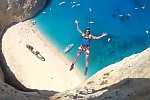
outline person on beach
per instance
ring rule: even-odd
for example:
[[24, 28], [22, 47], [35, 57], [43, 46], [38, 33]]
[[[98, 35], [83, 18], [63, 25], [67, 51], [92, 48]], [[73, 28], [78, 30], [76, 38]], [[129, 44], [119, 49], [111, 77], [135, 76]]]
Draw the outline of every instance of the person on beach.
[[85, 64], [85, 68], [84, 75], [87, 75], [88, 67], [88, 62], [90, 50], [90, 40], [95, 39], [99, 39], [107, 35], [107, 33], [103, 33], [102, 35], [98, 36], [93, 36], [90, 32], [90, 28], [88, 28], [90, 27], [86, 28], [85, 32], [82, 32], [80, 29], [78, 23], [79, 25], [79, 21], [77, 20], [75, 20], [75, 23], [77, 27], [77, 29], [81, 35], [82, 37], [82, 41], [80, 47], [77, 48], [79, 49], [76, 56], [76, 57], [72, 63], [70, 68], [70, 72], [74, 67], [74, 66], [82, 52], [85, 52], [85, 57], [86, 61]]

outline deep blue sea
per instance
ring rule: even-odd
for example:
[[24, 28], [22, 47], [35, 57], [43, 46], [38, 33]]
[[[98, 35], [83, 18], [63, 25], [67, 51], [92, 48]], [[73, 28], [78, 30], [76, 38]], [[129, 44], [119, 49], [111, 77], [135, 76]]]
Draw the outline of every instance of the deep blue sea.
[[[68, 45], [72, 43], [75, 45], [68, 53], [64, 54], [71, 61], [73, 61], [75, 57], [81, 42], [82, 38], [78, 32], [74, 23], [75, 19], [79, 20], [79, 25], [81, 30], [84, 31], [86, 27], [90, 27], [92, 35], [98, 36], [102, 34], [102, 32], [107, 32], [107, 37], [102, 38], [98, 40], [91, 40], [91, 45], [89, 62], [89, 66], [88, 77], [92, 76], [94, 74], [101, 69], [109, 65], [119, 61], [126, 57], [136, 53], [138, 53], [144, 50], [150, 46], [150, 0], [51, 0], [47, 2], [47, 5], [43, 11], [34, 18], [32, 19], [36, 21], [37, 28], [38, 27], [46, 38], [51, 40], [54, 45], [55, 45], [59, 52], [63, 54], [63, 49]], [[77, 62], [78, 67], [83, 74], [85, 65], [85, 57], [84, 52]], [[59, 3], [64, 2], [63, 5]]]

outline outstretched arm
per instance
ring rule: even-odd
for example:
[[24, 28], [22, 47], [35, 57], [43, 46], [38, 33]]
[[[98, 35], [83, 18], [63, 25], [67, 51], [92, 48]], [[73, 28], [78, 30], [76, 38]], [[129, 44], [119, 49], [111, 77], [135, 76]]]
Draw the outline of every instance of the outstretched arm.
[[80, 29], [78, 23], [80, 22], [77, 20], [75, 20], [75, 23], [77, 27], [77, 29], [81, 35], [83, 33]]
[[98, 36], [92, 36], [93, 39], [99, 39], [105, 36], [107, 36], [107, 33], [103, 33], [102, 35]]

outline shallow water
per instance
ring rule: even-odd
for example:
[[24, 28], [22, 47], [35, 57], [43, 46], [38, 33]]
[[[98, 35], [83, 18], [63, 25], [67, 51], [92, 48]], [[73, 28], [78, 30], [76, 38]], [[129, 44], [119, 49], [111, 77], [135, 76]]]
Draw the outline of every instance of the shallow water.
[[[97, 36], [102, 34], [102, 32], [107, 32], [108, 36], [100, 39], [100, 40], [91, 40], [91, 46], [89, 62], [89, 68], [88, 77], [89, 77], [101, 69], [111, 64], [119, 61], [126, 57], [131, 55], [142, 51], [150, 46], [150, 8], [150, 0], [85, 0], [74, 0], [76, 3], [72, 4], [73, 0], [52, 0], [45, 9], [32, 20], [36, 20], [37, 24], [36, 24], [46, 37], [50, 39], [56, 46], [59, 52], [63, 53], [63, 49], [68, 45], [72, 43], [75, 45], [67, 54], [63, 54], [67, 57], [72, 61], [76, 57], [77, 49], [81, 42], [81, 37], [76, 29], [76, 25], [74, 24], [74, 20], [77, 19], [79, 20], [79, 25], [81, 30], [84, 31], [86, 27], [90, 27], [93, 35]], [[84, 71], [85, 63], [85, 58], [83, 53], [79, 59], [77, 64], [82, 73]], [[58, 4], [63, 1], [66, 3], [60, 5]], [[87, 23], [90, 21], [95, 23]]]

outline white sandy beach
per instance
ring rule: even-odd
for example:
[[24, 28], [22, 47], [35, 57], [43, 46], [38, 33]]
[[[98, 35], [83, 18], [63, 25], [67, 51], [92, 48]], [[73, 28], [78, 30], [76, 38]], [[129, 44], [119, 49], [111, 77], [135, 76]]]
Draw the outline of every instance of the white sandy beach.
[[[27, 87], [37, 89], [41, 89], [60, 91], [64, 91], [70, 89], [71, 89], [77, 86], [83, 81], [84, 81], [84, 76], [80, 73], [78, 69], [74, 69], [73, 71], [69, 71], [70, 66], [71, 62], [70, 62], [60, 53], [56, 50], [54, 46], [47, 41], [30, 21], [24, 21], [26, 22], [21, 22], [15, 25], [8, 29], [6, 33], [4, 34], [2, 42], [2, 50], [8, 65], [15, 75], [19, 81]], [[42, 61], [35, 56], [26, 46], [28, 44], [34, 47], [33, 51], [39, 51], [42, 56], [45, 57], [45, 61]]]

